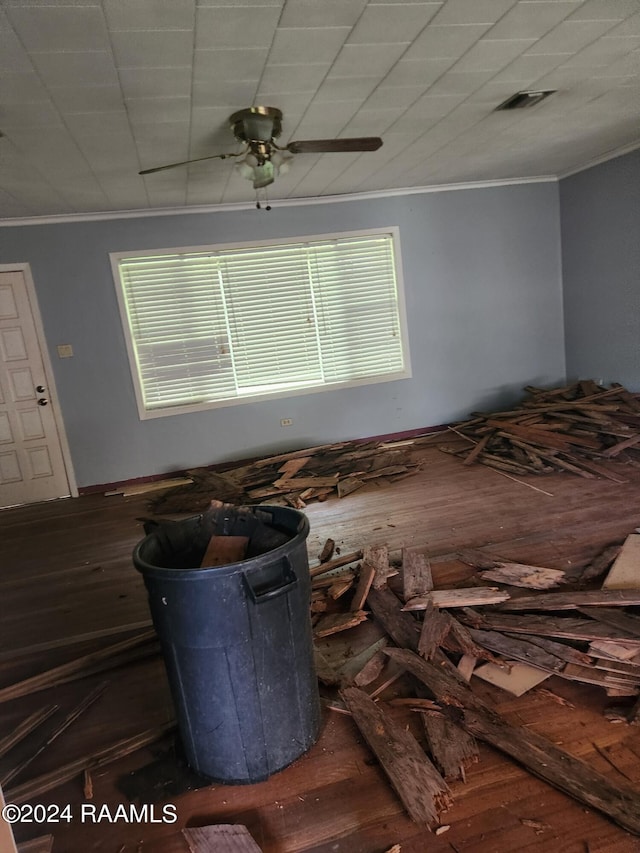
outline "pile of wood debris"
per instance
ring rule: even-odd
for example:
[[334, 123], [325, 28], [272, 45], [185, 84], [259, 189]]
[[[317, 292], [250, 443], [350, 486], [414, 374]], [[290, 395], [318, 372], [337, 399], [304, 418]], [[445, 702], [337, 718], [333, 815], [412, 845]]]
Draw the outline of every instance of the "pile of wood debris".
[[583, 380], [565, 387], [548, 390], [528, 386], [525, 390], [529, 396], [513, 409], [489, 414], [473, 413], [470, 419], [448, 428], [467, 443], [465, 447], [440, 446], [440, 450], [462, 457], [466, 466], [477, 462], [511, 474], [538, 474], [556, 471], [568, 471], [585, 478], [604, 477], [621, 483], [620, 475], [599, 463], [610, 459], [640, 467], [640, 395], [632, 393], [616, 383], [607, 389], [591, 380]]
[[[390, 560], [386, 545], [367, 548], [312, 567], [312, 606], [318, 675], [326, 690], [325, 704], [334, 711], [351, 714], [412, 819], [439, 831], [441, 813], [450, 806], [452, 794], [447, 782], [464, 777], [465, 765], [478, 759], [476, 737], [510, 756], [534, 774], [586, 805], [602, 812], [630, 832], [640, 836], [640, 793], [627, 785], [615, 783], [524, 726], [513, 726], [474, 692], [469, 684], [472, 674], [520, 696], [552, 675], [601, 687], [623, 705], [606, 712], [611, 722], [640, 723], [640, 618], [623, 608], [640, 605], [640, 534], [630, 534], [623, 546], [609, 548], [584, 569], [580, 578], [569, 578], [560, 570], [490, 559], [478, 552], [460, 552], [459, 559], [476, 570], [464, 588], [434, 589], [429, 557], [415, 549], [403, 549], [400, 560]], [[404, 725], [399, 725], [390, 705], [402, 704], [421, 714], [428, 753]], [[410, 696], [383, 702], [376, 698], [399, 678], [409, 685]], [[608, 571], [600, 589], [583, 588]], [[355, 635], [365, 627], [371, 629], [359, 640]], [[331, 555], [330, 539], [322, 557]], [[549, 697], [570, 704], [548, 690]]]
[[170, 489], [153, 500], [153, 511], [160, 513], [200, 512], [205, 510], [213, 499], [236, 504], [252, 505], [267, 501], [271, 503], [282, 502], [302, 510], [310, 500], [324, 500], [335, 493], [341, 498], [357, 490], [371, 480], [385, 479], [392, 482], [415, 473], [419, 466], [411, 457], [414, 440], [394, 442], [362, 442], [352, 441], [303, 449], [254, 461], [249, 464], [229, 468], [223, 472], [205, 468], [193, 469], [187, 473], [193, 482]]

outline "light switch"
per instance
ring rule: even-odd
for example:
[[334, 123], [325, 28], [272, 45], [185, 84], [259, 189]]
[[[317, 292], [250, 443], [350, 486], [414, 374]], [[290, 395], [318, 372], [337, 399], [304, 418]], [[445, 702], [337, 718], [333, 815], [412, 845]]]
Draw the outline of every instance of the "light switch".
[[68, 358], [73, 357], [73, 349], [71, 344], [67, 344], [63, 345], [58, 345], [57, 350], [59, 358]]

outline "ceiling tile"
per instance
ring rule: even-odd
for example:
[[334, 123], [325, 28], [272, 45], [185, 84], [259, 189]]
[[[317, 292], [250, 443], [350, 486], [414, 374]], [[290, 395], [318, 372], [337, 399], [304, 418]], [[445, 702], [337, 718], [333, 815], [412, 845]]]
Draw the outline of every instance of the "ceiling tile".
[[121, 109], [107, 114], [101, 113], [72, 114], [65, 116], [65, 125], [74, 136], [74, 138], [80, 139], [87, 135], [90, 136], [104, 131], [107, 126], [110, 131], [125, 133], [130, 132], [130, 127], [127, 113], [123, 105]]
[[385, 75], [404, 52], [406, 45], [400, 44], [354, 45], [346, 44], [342, 49], [331, 70], [331, 76], [361, 76], [363, 70], [374, 74]]
[[446, 25], [495, 23], [515, 4], [516, 0], [472, 0], [448, 0], [433, 20], [433, 24], [440, 26]]
[[330, 25], [336, 27], [352, 27], [356, 22], [367, 4], [367, 0], [325, 0], [321, 3], [316, 0], [287, 0], [280, 21], [280, 26], [286, 28], [321, 28]]
[[211, 8], [199, 7], [197, 11], [196, 49], [260, 47], [267, 47], [271, 44], [274, 29], [277, 25], [280, 12], [279, 7], [262, 7], [258, 5], [250, 7], [240, 7], [230, 6]]
[[327, 74], [329, 67], [328, 63], [316, 64], [308, 63], [299, 65], [270, 65], [265, 69], [260, 86], [261, 91], [315, 92], [318, 88]]
[[620, 20], [638, 11], [638, 4], [637, 0], [585, 0], [576, 11], [572, 15], [572, 20]]
[[506, 81], [523, 84], [527, 86], [533, 86], [539, 78], [549, 73], [559, 65], [571, 58], [572, 54], [541, 54], [535, 55], [523, 54], [495, 75], [493, 79], [497, 84]]
[[29, 56], [25, 51], [15, 33], [10, 30], [5, 31], [0, 31], [0, 72], [5, 72], [16, 73], [20, 72], [27, 73], [33, 70], [32, 63]]
[[378, 87], [369, 97], [363, 106], [367, 109], [387, 109], [397, 106], [401, 106], [405, 109], [411, 106], [424, 92], [424, 86], [383, 86]]
[[313, 103], [320, 102], [342, 101], [354, 99], [362, 101], [367, 98], [378, 83], [379, 78], [374, 76], [350, 77], [336, 77], [328, 76], [316, 92]]
[[197, 80], [193, 86], [193, 107], [225, 107], [229, 114], [247, 105], [253, 105], [256, 101], [256, 93], [258, 80], [243, 80], [213, 81]]
[[6, 13], [26, 49], [32, 51], [106, 50], [110, 46], [107, 29], [101, 8], [97, 6], [85, 7], [58, 6], [54, 7], [42, 6], [6, 6]]
[[359, 19], [348, 38], [348, 43], [367, 44], [403, 42], [411, 42], [426, 25], [438, 10], [438, 6], [415, 3], [409, 4], [399, 4], [368, 6]]
[[[188, 122], [190, 117], [191, 103], [189, 97], [172, 97], [164, 98], [133, 99], [126, 101], [126, 108], [132, 125], [146, 124], [161, 125], [165, 123]], [[159, 128], [158, 133], [162, 135], [163, 129]]]
[[196, 80], [202, 80], [213, 79], [217, 81], [229, 79], [260, 79], [268, 54], [268, 48], [244, 48], [235, 49], [196, 50], [194, 62], [194, 76]]
[[546, 2], [521, 2], [511, 8], [491, 30], [489, 38], [495, 39], [540, 38], [553, 27], [577, 9], [580, 4], [579, 0], [546, 0]]
[[3, 72], [0, 78], [0, 105], [8, 103], [27, 103], [33, 101], [43, 101], [48, 99], [48, 93], [38, 77], [34, 72], [12, 73]]
[[640, 36], [631, 36], [627, 38], [609, 38], [605, 36], [597, 40], [576, 54], [566, 62], [567, 66], [583, 66], [589, 68], [606, 67], [618, 59], [640, 48]]
[[195, 0], [134, 0], [101, 0], [110, 30], [156, 30], [165, 29], [178, 30], [192, 28], [194, 24], [195, 14]]
[[492, 71], [497, 72], [524, 52], [529, 51], [536, 39], [496, 40], [486, 38], [477, 42], [451, 69], [457, 72], [473, 72]]
[[416, 38], [404, 56], [403, 60], [425, 59], [434, 60], [440, 58], [458, 58], [482, 36], [490, 29], [491, 24], [471, 24], [469, 25], [447, 26], [429, 26]]
[[37, 53], [32, 54], [33, 64], [41, 76], [50, 86], [95, 85], [118, 84], [118, 78], [111, 53], [106, 51], [86, 52], [81, 52]]
[[121, 89], [117, 86], [111, 85], [109, 86], [84, 86], [52, 87], [50, 91], [51, 99], [62, 114], [76, 113], [111, 112], [116, 111], [121, 107], [122, 101]]
[[112, 33], [113, 47], [117, 65], [126, 68], [146, 67], [151, 68], [158, 66], [168, 67], [175, 66], [179, 67], [191, 64], [193, 51], [193, 30], [159, 30], [157, 31], [120, 31]]
[[6, 132], [8, 128], [43, 127], [52, 127], [61, 123], [60, 115], [50, 101], [35, 102], [25, 103], [7, 103], [0, 106], [0, 128]]
[[292, 127], [288, 124], [283, 132], [283, 136], [288, 139], [294, 138], [325, 138], [339, 135], [361, 106], [361, 101], [349, 100], [326, 103], [314, 101], [297, 127]]
[[299, 64], [305, 62], [332, 62], [342, 47], [351, 30], [347, 27], [326, 27], [310, 29], [296, 28], [285, 28], [279, 27], [275, 34], [269, 57], [270, 62], [276, 64]]
[[189, 96], [191, 92], [192, 69], [190, 65], [181, 67], [161, 68], [120, 68], [119, 73], [120, 82], [125, 99], [156, 97]]
[[385, 85], [395, 86], [416, 85], [422, 85], [425, 90], [432, 84], [455, 63], [455, 58], [431, 59], [406, 59], [404, 57], [395, 64], [388, 74], [382, 78]]
[[429, 95], [439, 95], [462, 94], [469, 96], [485, 82], [493, 76], [493, 71], [477, 72], [457, 72], [455, 70], [447, 72], [438, 79], [429, 89]]
[[556, 53], [576, 52], [602, 35], [614, 26], [614, 21], [592, 21], [566, 20], [557, 25], [553, 30], [538, 41], [528, 52], [534, 54], [547, 53], [551, 54]]

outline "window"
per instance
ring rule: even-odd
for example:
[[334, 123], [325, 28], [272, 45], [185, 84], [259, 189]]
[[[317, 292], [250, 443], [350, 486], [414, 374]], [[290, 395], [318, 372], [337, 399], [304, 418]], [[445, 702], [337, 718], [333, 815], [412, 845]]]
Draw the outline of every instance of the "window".
[[409, 377], [404, 315], [395, 249], [396, 230], [303, 239], [289, 243], [272, 243], [111, 255], [141, 416], [145, 418], [238, 403], [278, 395], [283, 396], [345, 386]]

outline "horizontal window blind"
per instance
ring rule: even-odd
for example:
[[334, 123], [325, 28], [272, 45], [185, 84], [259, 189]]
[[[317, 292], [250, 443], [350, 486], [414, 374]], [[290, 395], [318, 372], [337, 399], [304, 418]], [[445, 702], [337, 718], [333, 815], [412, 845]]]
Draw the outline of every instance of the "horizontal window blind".
[[268, 395], [401, 377], [406, 374], [406, 344], [403, 337], [392, 233], [303, 240], [294, 243], [118, 257], [117, 268], [134, 367], [134, 376], [145, 412], [222, 405]]

